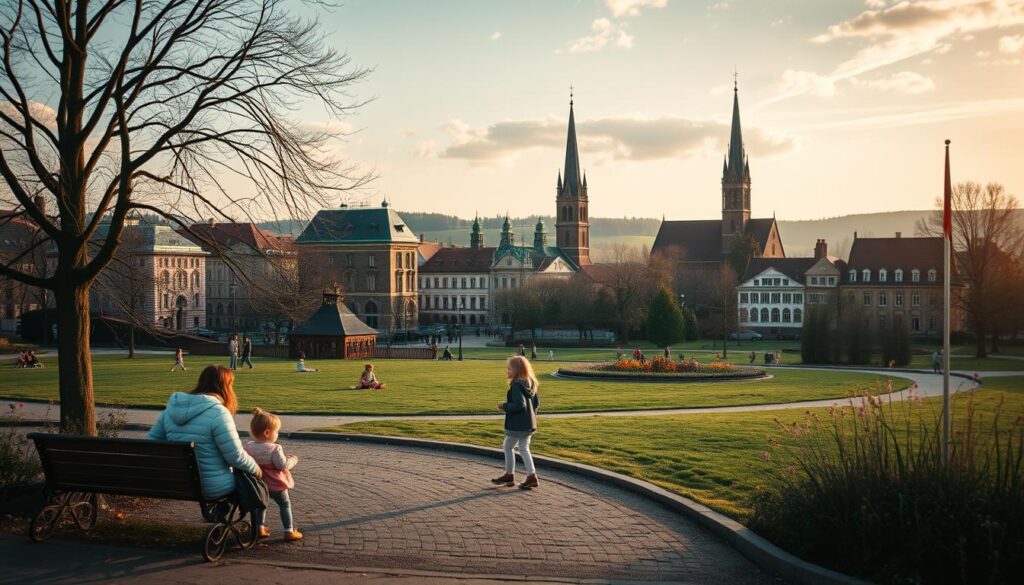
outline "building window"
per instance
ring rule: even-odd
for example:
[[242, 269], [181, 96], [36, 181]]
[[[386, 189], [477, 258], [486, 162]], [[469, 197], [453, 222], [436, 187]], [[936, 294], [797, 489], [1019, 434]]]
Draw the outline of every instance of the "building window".
[[376, 274], [367, 274], [367, 291], [372, 292], [376, 291]]
[[758, 312], [757, 308], [752, 308], [750, 312], [749, 319], [750, 322], [758, 322]]
[[915, 332], [919, 332], [920, 330], [920, 318], [918, 317], [912, 317], [911, 320], [911, 330]]
[[463, 277], [461, 279], [461, 286], [463, 289], [467, 288], [467, 278]]
[[913, 269], [911, 272], [911, 281], [914, 282], [919, 282], [920, 280], [920, 271], [917, 269]]
[[810, 279], [810, 284], [813, 285], [817, 285], [818, 283], [818, 277], [813, 277], [813, 275]]
[[422, 289], [428, 288], [427, 284], [429, 283], [429, 279], [425, 279], [421, 277], [419, 279], [419, 287]]
[[879, 292], [878, 299], [878, 306], [883, 307], [887, 306], [887, 293], [883, 291], [884, 292]]
[[511, 288], [516, 288], [516, 284], [517, 284], [515, 276], [510, 279]]
[[477, 298], [475, 297], [470, 297], [470, 309], [475, 310], [477, 307], [476, 308]]
[[870, 282], [871, 278], [871, 271], [868, 269], [864, 269], [862, 272], [862, 281], [865, 282]]
[[930, 269], [928, 272], [928, 282], [936, 282], [937, 278], [937, 271], [934, 269]]
[[835, 277], [828, 277], [828, 285], [834, 285], [835, 283]]
[[863, 303], [866, 307], [871, 305], [871, 293], [866, 291], [863, 295]]
[[480, 288], [486, 288], [487, 286], [487, 277], [481, 277], [480, 280]]
[[740, 322], [748, 322], [749, 320], [749, 316], [748, 311], [746, 308], [742, 308], [739, 312], [739, 318]]
[[776, 292], [772, 292], [774, 293], [771, 293], [771, 302], [773, 303], [777, 303], [781, 302], [781, 293]]
[[446, 277], [444, 279], [443, 277], [441, 282], [442, 284], [442, 288], [448, 288], [448, 278]]
[[887, 280], [887, 270], [885, 269], [880, 269], [879, 272], [879, 279], [878, 277], [879, 282], [886, 282]]
[[901, 269], [897, 269], [894, 273], [894, 281], [897, 282], [902, 282], [903, 280], [903, 270]]
[[475, 289], [476, 287], [477, 289], [477, 279], [474, 277], [470, 279], [470, 287]]
[[794, 293], [793, 296], [793, 302], [797, 304], [802, 304], [803, 302], [803, 297], [802, 293]]
[[791, 321], [791, 313], [790, 309], [786, 308], [782, 310], [782, 322], [785, 323], [790, 323]]
[[749, 301], [749, 297], [748, 293], [740, 293], [740, 302], [743, 303], [748, 303]]
[[367, 263], [368, 267], [373, 268], [375, 267], [375, 254], [369, 254], [367, 257]]
[[789, 285], [789, 279], [782, 279], [782, 285], [787, 286]]
[[773, 308], [771, 311], [771, 321], [774, 322], [779, 322], [780, 320], [780, 312], [778, 308]]
[[162, 305], [164, 309], [169, 308], [169, 296], [166, 292], [165, 294], [164, 292], [162, 300]]
[[200, 304], [200, 297], [199, 293], [195, 293], [194, 296], [194, 306], [199, 306]]
[[403, 281], [401, 272], [396, 272], [395, 277], [395, 287], [396, 291], [400, 293], [403, 292]]
[[767, 308], [762, 308], [760, 311], [760, 320], [763, 322], [768, 322], [769, 320], [769, 312]]
[[788, 304], [792, 302], [792, 294], [790, 293], [783, 293], [782, 296], [782, 302], [786, 304]]
[[754, 282], [754, 286], [758, 286], [760, 285], [760, 281], [759, 279], [755, 279]]
[[857, 280], [857, 274], [856, 270], [850, 270], [849, 273], [849, 281], [852, 282], [856, 282]]
[[197, 328], [200, 326], [199, 322], [199, 318], [198, 316], [194, 316], [193, 323], [194, 327]]
[[895, 292], [895, 306], [899, 307], [903, 306], [904, 302], [904, 297], [903, 292]]
[[486, 310], [486, 297], [479, 297], [479, 306], [481, 310]]
[[794, 310], [793, 315], [793, 322], [796, 323], [801, 323], [802, 321], [802, 310], [798, 308]]
[[921, 297], [920, 293], [916, 292], [915, 292], [913, 293], [912, 294], [912, 306], [915, 307], [919, 307], [921, 303]]

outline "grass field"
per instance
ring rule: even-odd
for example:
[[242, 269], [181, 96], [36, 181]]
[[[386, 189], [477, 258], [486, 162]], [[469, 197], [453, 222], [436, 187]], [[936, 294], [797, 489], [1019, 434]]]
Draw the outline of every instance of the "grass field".
[[[555, 361], [605, 361], [614, 360], [618, 351], [614, 348], [553, 348]], [[781, 341], [755, 345], [748, 342], [742, 347], [734, 349], [730, 343], [728, 354], [728, 362], [747, 364], [750, 351], [755, 351], [757, 363], [763, 363], [763, 353], [784, 349]], [[703, 362], [716, 361], [716, 355], [721, 354], [721, 349], [711, 350], [708, 343], [706, 349], [697, 345], [692, 346], [680, 345], [671, 347], [673, 359], [677, 359], [681, 352], [689, 359], [696, 359]], [[463, 348], [464, 357], [470, 359], [504, 359], [516, 353], [517, 349], [510, 347], [489, 347], [485, 348]], [[782, 362], [786, 364], [800, 363], [800, 353], [782, 353]], [[663, 349], [645, 348], [643, 350], [648, 360], [663, 355]], [[538, 362], [547, 362], [548, 348], [538, 345]], [[625, 357], [631, 357], [634, 345], [621, 350]], [[1019, 365], [1024, 370], [1024, 362]], [[530, 348], [526, 347], [528, 356]], [[457, 355], [457, 347], [453, 352]]]
[[[323, 369], [320, 373], [295, 374], [293, 362], [286, 359], [257, 359], [255, 370], [239, 369], [235, 386], [242, 410], [258, 406], [282, 413], [384, 414], [493, 414], [507, 387], [504, 364], [494, 361], [437, 362], [421, 360], [383, 360], [376, 362], [378, 377], [388, 385], [385, 391], [349, 390], [358, 380], [363, 361], [322, 360], [307, 365]], [[537, 362], [536, 369], [541, 381], [542, 408], [547, 412], [648, 409], [777, 403], [839, 397], [886, 383], [882, 375], [790, 370], [774, 371], [774, 379], [740, 382], [683, 383], [674, 382], [642, 383], [558, 379], [550, 376], [559, 363]], [[141, 356], [130, 360], [117, 356], [97, 356], [93, 359], [96, 402], [162, 408], [171, 392], [190, 389], [200, 368], [211, 362], [211, 358], [188, 357], [189, 372], [168, 373], [174, 359], [160, 356]], [[44, 400], [57, 398], [57, 372], [52, 358], [43, 360], [50, 367], [28, 370], [0, 367], [0, 397]], [[910, 383], [904, 379], [894, 379], [894, 388], [903, 389]]]
[[[758, 454], [767, 449], [769, 436], [779, 437], [777, 418], [786, 422], [804, 420], [805, 412], [789, 411], [671, 415], [644, 417], [587, 417], [543, 420], [533, 444], [534, 453], [596, 466], [642, 479], [678, 493], [741, 520], [749, 514], [752, 495], [768, 474], [778, 472], [778, 467], [759, 459]], [[500, 446], [503, 432], [497, 421], [384, 421], [346, 425], [324, 429], [340, 432], [420, 437], [495, 447]], [[977, 412], [989, 421], [1001, 401], [1003, 424], [1009, 424], [1018, 416], [1024, 416], [1024, 376], [990, 378], [975, 396]], [[966, 394], [954, 396], [954, 416], [962, 415], [967, 399]], [[941, 405], [941, 399], [927, 399], [923, 406], [928, 409], [926, 419], [930, 419]], [[817, 409], [817, 415], [826, 417], [825, 409]], [[977, 428], [989, 428], [981, 423]]]

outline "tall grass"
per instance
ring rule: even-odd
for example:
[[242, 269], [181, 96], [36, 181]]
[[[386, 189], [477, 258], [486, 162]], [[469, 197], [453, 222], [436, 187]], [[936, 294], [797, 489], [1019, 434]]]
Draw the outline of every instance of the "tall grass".
[[1002, 401], [990, 412], [980, 413], [972, 393], [955, 414], [949, 465], [942, 463], [939, 412], [919, 399], [897, 402], [870, 394], [853, 400], [821, 417], [809, 411], [801, 421], [785, 423], [777, 420], [780, 431], [760, 457], [773, 461], [778, 472], [755, 496], [751, 527], [801, 558], [883, 583], [991, 584], [1019, 582], [1024, 568], [1024, 416], [1004, 415]]

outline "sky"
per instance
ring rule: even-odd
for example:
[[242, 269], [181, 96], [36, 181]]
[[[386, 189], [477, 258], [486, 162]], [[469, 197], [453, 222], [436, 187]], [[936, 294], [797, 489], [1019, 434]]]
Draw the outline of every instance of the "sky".
[[[896, 2], [884, 0], [616, 0], [474, 1], [352, 0], [319, 16], [331, 43], [374, 72], [354, 90], [356, 97], [374, 99], [344, 123], [355, 131], [342, 147], [347, 156], [380, 175], [362, 198], [375, 204], [385, 197], [400, 210], [434, 211], [467, 217], [508, 213], [517, 216], [553, 213], [557, 174], [563, 162], [570, 84], [574, 89], [575, 113], [594, 217], [712, 218], [719, 214], [722, 158], [727, 148], [734, 76], [737, 72], [744, 138], [751, 165], [753, 215], [806, 219], [867, 212], [930, 208], [942, 187], [942, 140], [952, 139], [953, 180], [997, 181], [1024, 197], [1024, 0], [928, 0]], [[302, 116], [318, 120], [319, 112], [310, 107]]]

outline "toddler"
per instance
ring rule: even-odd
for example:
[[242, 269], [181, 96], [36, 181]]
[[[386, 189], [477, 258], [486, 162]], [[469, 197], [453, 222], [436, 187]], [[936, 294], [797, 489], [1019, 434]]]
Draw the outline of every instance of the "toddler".
[[[267, 484], [270, 497], [278, 504], [285, 533], [285, 541], [299, 541], [304, 537], [294, 526], [288, 490], [294, 487], [294, 481], [290, 471], [299, 461], [295, 455], [286, 456], [282, 447], [276, 443], [281, 425], [280, 417], [256, 407], [250, 426], [252, 440], [246, 443], [245, 450], [260, 466], [263, 472], [263, 479]], [[257, 511], [255, 520], [258, 527], [259, 537], [264, 538], [271, 536], [265, 524], [266, 509]]]

